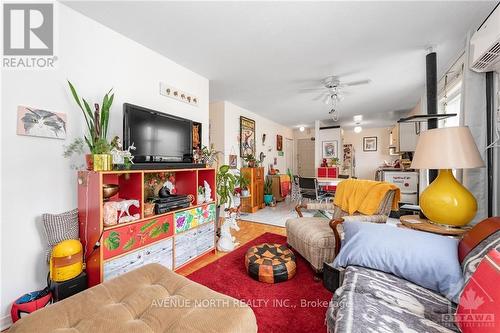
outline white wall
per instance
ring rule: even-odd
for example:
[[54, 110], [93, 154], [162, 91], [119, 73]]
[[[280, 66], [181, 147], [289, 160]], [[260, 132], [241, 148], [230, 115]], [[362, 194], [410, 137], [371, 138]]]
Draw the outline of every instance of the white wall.
[[[261, 151], [266, 155], [263, 165], [267, 174], [268, 165], [274, 162], [274, 157], [277, 157], [277, 164], [273, 167], [279, 169], [281, 173], [286, 173], [286, 160], [285, 156], [279, 156], [276, 147], [276, 137], [278, 134], [283, 136], [283, 148], [284, 146], [285, 138], [293, 139], [294, 137], [292, 129], [274, 122], [266, 118], [227, 101], [210, 103], [210, 119], [213, 136], [211, 140], [216, 145], [218, 150], [223, 151], [224, 155], [224, 163], [229, 163], [229, 154], [234, 154], [238, 155], [238, 166], [241, 166], [242, 160], [240, 156], [239, 140], [240, 130], [240, 115], [254, 120], [256, 124], [256, 156], [257, 160]], [[222, 132], [224, 135], [224, 145], [220, 147], [220, 139], [218, 136]], [[266, 138], [265, 145], [262, 145], [262, 134], [266, 133]], [[225, 121], [221, 121], [221, 112]]]
[[[389, 138], [390, 128], [363, 128], [362, 133], [356, 133], [352, 130], [344, 130], [343, 140], [344, 144], [353, 144], [355, 151], [355, 166], [356, 164], [355, 174], [358, 178], [374, 180], [376, 169], [384, 163], [384, 161], [393, 161], [398, 157], [389, 155]], [[376, 152], [363, 152], [363, 137], [372, 137], [376, 136], [378, 139]]]
[[209, 119], [210, 133], [209, 138], [210, 144], [213, 144], [215, 149], [222, 152], [224, 151], [224, 135], [225, 131], [224, 116], [224, 104], [225, 106], [224, 100], [220, 102], [213, 102], [209, 104]]
[[[43, 212], [59, 213], [76, 207], [76, 172], [70, 169], [69, 162], [62, 157], [63, 145], [82, 133], [84, 121], [67, 88], [66, 79], [70, 79], [76, 86], [80, 94], [93, 101], [102, 101], [103, 94], [113, 87], [115, 92], [115, 100], [110, 121], [110, 135], [121, 135], [122, 119], [122, 103], [129, 102], [195, 120], [203, 124], [203, 142], [208, 143], [208, 117], [209, 84], [207, 79], [179, 65], [125, 37], [56, 2], [58, 26], [58, 54], [57, 69], [42, 71], [2, 71], [2, 96], [1, 111], [2, 153], [1, 176], [2, 180], [1, 251], [1, 310], [2, 330], [10, 319], [9, 312], [10, 302], [23, 293], [43, 288], [46, 280], [47, 266], [44, 261], [45, 240], [42, 232], [40, 217]], [[68, 122], [68, 137], [66, 141], [16, 135], [16, 109], [19, 104], [67, 113]], [[199, 97], [199, 107], [191, 106], [159, 95], [159, 84], [161, 80]]]
[[340, 164], [341, 164], [343, 160], [342, 147], [343, 143], [341, 133], [341, 129], [339, 128], [320, 129], [320, 122], [316, 120], [315, 127], [315, 167], [317, 168], [321, 165], [322, 161], [322, 141], [338, 141], [338, 156]]

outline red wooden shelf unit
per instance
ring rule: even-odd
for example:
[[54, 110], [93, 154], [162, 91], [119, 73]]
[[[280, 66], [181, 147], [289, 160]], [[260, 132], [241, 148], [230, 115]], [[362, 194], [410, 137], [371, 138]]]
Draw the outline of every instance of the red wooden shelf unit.
[[[214, 201], [215, 195], [215, 169], [207, 168], [203, 169], [155, 170], [111, 171], [104, 172], [84, 171], [78, 172], [78, 201], [80, 238], [84, 247], [88, 280], [90, 287], [151, 262], [159, 263], [171, 269], [176, 270], [203, 255], [215, 250], [215, 216], [216, 206]], [[206, 180], [212, 190], [212, 201], [203, 203], [193, 202], [190, 207], [162, 214], [145, 217], [144, 210], [145, 195], [144, 174], [152, 172], [166, 172], [175, 174], [177, 194], [191, 194], [196, 198], [197, 186], [203, 186]], [[119, 184], [119, 192], [108, 200], [114, 201], [134, 199], [139, 201], [139, 207], [131, 206], [129, 211], [131, 215], [139, 214], [139, 219], [106, 227], [103, 222], [103, 207], [105, 202], [102, 191], [103, 184]]]

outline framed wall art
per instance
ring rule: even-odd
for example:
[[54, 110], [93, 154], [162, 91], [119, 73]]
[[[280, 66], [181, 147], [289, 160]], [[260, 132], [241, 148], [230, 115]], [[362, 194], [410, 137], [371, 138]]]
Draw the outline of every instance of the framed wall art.
[[363, 137], [363, 151], [368, 152], [373, 152], [377, 151], [377, 137]]
[[229, 165], [231, 169], [236, 169], [237, 167], [237, 155], [231, 154], [229, 156]]
[[32, 136], [49, 138], [62, 139], [66, 139], [66, 114], [49, 111], [23, 106], [18, 106], [17, 113], [17, 134], [20, 135]]
[[333, 140], [331, 141], [323, 141], [322, 144], [322, 158], [330, 159], [334, 158], [338, 158], [338, 142], [337, 140]]
[[246, 117], [240, 116], [240, 156], [243, 157], [247, 155], [251, 155], [255, 156], [256, 152], [255, 125], [255, 121]]
[[277, 151], [282, 151], [283, 149], [283, 139], [282, 135], [277, 135]]

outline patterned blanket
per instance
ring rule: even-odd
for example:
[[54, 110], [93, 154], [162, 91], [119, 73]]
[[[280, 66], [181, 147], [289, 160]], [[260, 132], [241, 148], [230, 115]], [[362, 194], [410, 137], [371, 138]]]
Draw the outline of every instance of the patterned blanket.
[[329, 333], [340, 332], [354, 333], [358, 332], [403, 333], [440, 333], [459, 332], [454, 323], [453, 313], [455, 313], [456, 305], [440, 295], [407, 281], [387, 273], [355, 266], [349, 266], [345, 272], [343, 285], [335, 293], [328, 309], [326, 319]]

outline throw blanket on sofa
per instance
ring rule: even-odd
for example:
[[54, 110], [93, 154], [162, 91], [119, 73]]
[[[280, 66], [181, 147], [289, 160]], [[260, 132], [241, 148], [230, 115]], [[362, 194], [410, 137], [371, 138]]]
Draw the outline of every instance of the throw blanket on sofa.
[[348, 179], [339, 183], [336, 190], [334, 204], [350, 215], [353, 215], [356, 211], [364, 215], [372, 215], [376, 213], [380, 205], [380, 203], [389, 191], [394, 190], [395, 193], [392, 204], [392, 209], [397, 211], [400, 198], [400, 189], [395, 185], [390, 183], [367, 180], [352, 179]]

